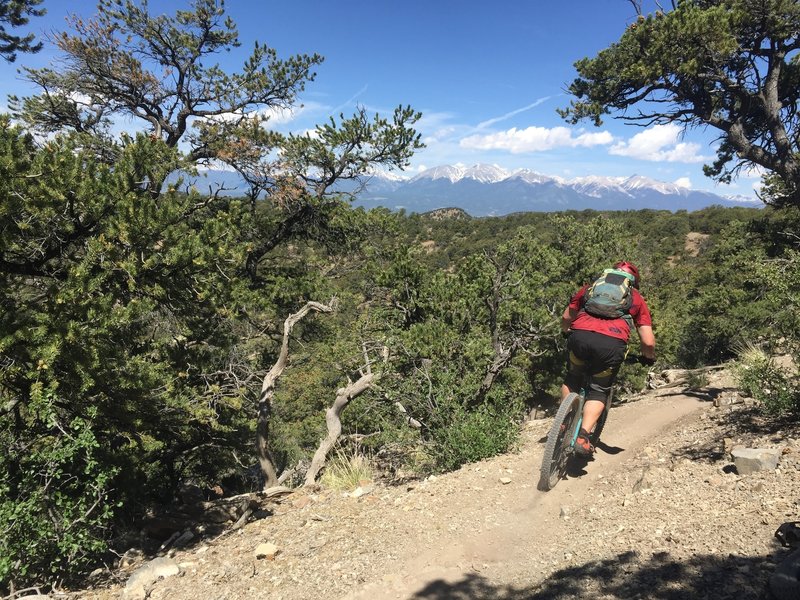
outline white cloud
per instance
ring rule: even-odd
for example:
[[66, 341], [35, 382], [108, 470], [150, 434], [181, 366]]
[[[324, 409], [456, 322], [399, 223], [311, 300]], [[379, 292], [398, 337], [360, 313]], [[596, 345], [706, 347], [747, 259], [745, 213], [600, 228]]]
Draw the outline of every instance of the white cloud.
[[292, 135], [299, 137], [307, 137], [311, 139], [320, 139], [319, 131], [315, 128], [310, 128], [301, 130], [292, 133]]
[[417, 123], [415, 127], [418, 131], [423, 133], [423, 142], [429, 145], [449, 140], [459, 132], [463, 132], [466, 128], [463, 126], [453, 124], [453, 115], [445, 112], [423, 112], [422, 118]]
[[624, 156], [641, 160], [668, 162], [674, 162], [693, 163], [704, 162], [709, 159], [699, 154], [700, 145], [695, 143], [678, 142], [682, 129], [679, 125], [672, 123], [664, 125], [656, 125], [633, 136], [626, 142], [620, 142], [611, 147], [609, 151], [611, 155]]
[[609, 144], [613, 141], [613, 137], [607, 130], [602, 132], [590, 133], [582, 133], [575, 139], [576, 143], [573, 146], [578, 146], [589, 147], [599, 145], [605, 145]]
[[583, 133], [577, 136], [573, 136], [573, 131], [565, 127], [546, 128], [533, 126], [525, 129], [512, 128], [505, 131], [484, 135], [473, 135], [463, 138], [460, 142], [460, 147], [465, 148], [483, 150], [505, 150], [515, 154], [530, 152], [544, 151], [560, 147], [570, 147], [603, 145], [612, 143], [613, 139], [609, 132]]
[[[741, 177], [749, 179], [760, 179], [769, 172], [766, 169], [759, 165], [752, 165], [745, 168], [740, 172]], [[759, 187], [761, 182], [758, 182]]]
[[235, 172], [235, 169], [226, 163], [215, 159], [211, 159], [203, 164], [199, 164], [196, 166], [198, 173], [203, 173], [207, 171], [218, 171]]
[[674, 184], [682, 188], [690, 189], [692, 188], [692, 184], [690, 178], [686, 177], [682, 177], [674, 181]]
[[85, 94], [79, 92], [71, 91], [66, 97], [78, 104], [88, 106], [93, 106], [94, 102], [93, 104], [91, 97]]
[[259, 111], [260, 113], [268, 118], [267, 123], [273, 126], [286, 124], [295, 120], [300, 114], [306, 110], [306, 106], [294, 106], [289, 108], [273, 107], [266, 108]]
[[[268, 126], [273, 126], [286, 124], [293, 121], [306, 110], [306, 106], [294, 106], [289, 108], [275, 107], [266, 107], [247, 113], [247, 116], [258, 115], [267, 118], [267, 122]], [[212, 115], [195, 118], [199, 121], [207, 121], [217, 123], [227, 123], [239, 121], [246, 116], [244, 112], [240, 111], [222, 113], [217, 115]]]
[[441, 127], [429, 133], [422, 138], [422, 142], [428, 145], [451, 139], [457, 130], [453, 127]]

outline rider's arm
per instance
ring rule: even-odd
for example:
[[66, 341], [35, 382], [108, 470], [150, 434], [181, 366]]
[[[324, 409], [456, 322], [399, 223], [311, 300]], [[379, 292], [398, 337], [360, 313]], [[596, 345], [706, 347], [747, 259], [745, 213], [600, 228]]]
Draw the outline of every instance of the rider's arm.
[[572, 323], [577, 316], [579, 312], [579, 310], [571, 308], [569, 305], [565, 310], [562, 316], [561, 323], [561, 329], [563, 333], [566, 333], [569, 329]]
[[575, 293], [571, 298], [569, 303], [562, 316], [561, 323], [561, 328], [563, 333], [567, 333], [570, 328], [572, 323], [578, 315], [581, 309], [585, 292], [588, 285], [585, 285]]
[[637, 331], [640, 339], [640, 351], [643, 356], [649, 359], [655, 359], [655, 338], [653, 332], [652, 326], [648, 325], [642, 325], [637, 327]]

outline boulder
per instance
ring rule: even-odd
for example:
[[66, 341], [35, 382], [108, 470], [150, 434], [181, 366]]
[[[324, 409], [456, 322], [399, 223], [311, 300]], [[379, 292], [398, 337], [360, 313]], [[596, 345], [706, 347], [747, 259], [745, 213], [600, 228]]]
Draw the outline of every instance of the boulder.
[[731, 453], [737, 471], [741, 476], [763, 470], [772, 470], [777, 468], [781, 454], [781, 449], [749, 448], [738, 447], [733, 449]]
[[124, 589], [123, 596], [126, 600], [144, 600], [148, 595], [153, 584], [160, 579], [175, 575], [180, 572], [180, 568], [174, 560], [164, 557], [159, 557], [149, 562], [136, 570], [129, 578]]

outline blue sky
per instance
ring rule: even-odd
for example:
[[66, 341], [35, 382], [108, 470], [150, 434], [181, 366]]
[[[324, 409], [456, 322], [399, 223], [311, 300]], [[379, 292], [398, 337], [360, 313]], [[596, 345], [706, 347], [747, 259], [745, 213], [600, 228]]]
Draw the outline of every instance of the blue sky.
[[[336, 113], [351, 114], [358, 105], [387, 116], [398, 104], [410, 105], [424, 114], [418, 126], [427, 147], [415, 156], [407, 174], [443, 164], [495, 164], [509, 170], [524, 168], [567, 178], [592, 175], [623, 177], [637, 174], [726, 195], [752, 195], [758, 177], [741, 177], [731, 186], [719, 186], [702, 174], [702, 164], [713, 160], [714, 131], [697, 130], [682, 133], [677, 127], [640, 128], [609, 118], [600, 129], [589, 123], [571, 127], [555, 113], [570, 103], [564, 90], [575, 76], [574, 61], [595, 54], [618, 39], [624, 29], [636, 16], [626, 0], [574, 0], [561, 2], [414, 0], [399, 2], [356, 0], [228, 0], [226, 8], [239, 27], [242, 48], [219, 57], [220, 63], [230, 70], [241, 64], [256, 40], [274, 47], [281, 58], [298, 53], [319, 53], [326, 59], [316, 70], [317, 76], [302, 95], [302, 108], [272, 120], [276, 130], [305, 131]], [[35, 33], [63, 29], [66, 15], [75, 11], [86, 17], [96, 12], [92, 1], [45, 0], [48, 16], [32, 20], [29, 29]], [[47, 66], [58, 54], [48, 46], [39, 55], [19, 57], [14, 66], [0, 62], [4, 99], [9, 93], [32, 94], [16, 73], [18, 66]], [[187, 3], [150, 0], [150, 11], [171, 13]]]

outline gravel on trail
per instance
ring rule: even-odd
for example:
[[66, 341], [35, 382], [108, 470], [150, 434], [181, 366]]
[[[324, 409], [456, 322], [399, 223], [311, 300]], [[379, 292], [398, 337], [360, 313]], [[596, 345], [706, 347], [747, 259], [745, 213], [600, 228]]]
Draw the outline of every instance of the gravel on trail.
[[[194, 540], [194, 544], [166, 553], [179, 566], [180, 574], [153, 582], [144, 592], [152, 600], [263, 598], [279, 600], [336, 599], [344, 600], [493, 598], [501, 600], [524, 599], [769, 599], [768, 578], [793, 548], [782, 547], [773, 534], [782, 523], [800, 519], [800, 423], [762, 416], [751, 401], [715, 407], [720, 390], [732, 391], [728, 375], [721, 371], [711, 376], [706, 390], [649, 392], [636, 401], [614, 406], [594, 460], [573, 464], [568, 477], [547, 493], [536, 490], [543, 445], [551, 418], [526, 422], [518, 450], [439, 476], [396, 484], [368, 483], [355, 493], [300, 489], [274, 504], [271, 515], [216, 538]], [[779, 467], [740, 476], [729, 453], [737, 446], [780, 449]], [[140, 562], [114, 572], [115, 584], [104, 581], [69, 596], [94, 600], [125, 597], [125, 581]]]

